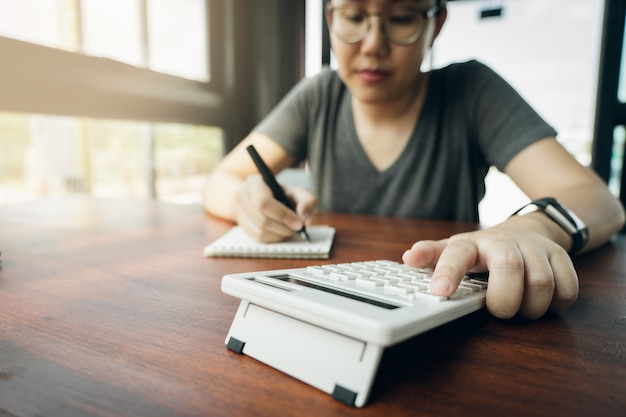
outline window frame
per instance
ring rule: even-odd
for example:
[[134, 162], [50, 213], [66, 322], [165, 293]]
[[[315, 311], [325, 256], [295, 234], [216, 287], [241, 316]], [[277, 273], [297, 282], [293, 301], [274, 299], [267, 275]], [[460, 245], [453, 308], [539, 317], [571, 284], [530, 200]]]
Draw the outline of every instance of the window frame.
[[[594, 133], [594, 139], [592, 145], [592, 167], [607, 184], [611, 179], [614, 142], [614, 130], [617, 126], [626, 125], [626, 103], [618, 101], [618, 92], [620, 80], [620, 74], [624, 74], [624, 68], [621, 68], [625, 44], [623, 46], [626, 15], [626, 0], [606, 0], [604, 6], [604, 15], [601, 54], [600, 58]], [[622, 159], [619, 196], [622, 204], [626, 205], [626, 161]], [[626, 232], [626, 226], [622, 229], [622, 233]]]
[[226, 114], [225, 109], [226, 95], [232, 82], [226, 75], [232, 72], [232, 58], [227, 52], [234, 43], [233, 30], [229, 28], [227, 16], [233, 14], [233, 6], [224, 0], [206, 0], [207, 38], [210, 81], [206, 82], [195, 81], [142, 68], [111, 59], [85, 55], [79, 52], [72, 52], [6, 37], [0, 36], [0, 49], [3, 53], [3, 64], [0, 69], [0, 111], [102, 118], [124, 119], [208, 125], [217, 125], [224, 121]]

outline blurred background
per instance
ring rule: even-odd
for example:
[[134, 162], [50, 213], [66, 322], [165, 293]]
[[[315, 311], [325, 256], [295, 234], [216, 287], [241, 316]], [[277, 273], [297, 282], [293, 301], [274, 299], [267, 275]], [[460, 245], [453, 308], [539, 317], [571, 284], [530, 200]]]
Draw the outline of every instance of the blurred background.
[[[0, 0], [0, 206], [77, 193], [87, 193], [98, 197], [155, 199], [182, 204], [200, 204], [204, 178], [223, 155], [242, 138], [300, 78], [314, 75], [325, 65], [335, 66], [323, 20], [324, 0]], [[602, 0], [460, 0], [448, 2], [448, 21], [424, 67], [437, 68], [452, 62], [477, 59], [491, 66], [513, 85], [559, 133], [559, 139], [582, 164], [592, 164], [605, 4]], [[487, 178], [487, 197], [481, 205], [481, 218], [485, 224], [498, 222], [527, 200], [505, 176], [493, 170]], [[612, 129], [609, 187], [619, 195], [625, 135], [624, 125], [619, 124]], [[626, 84], [622, 64], [617, 98], [620, 103], [626, 102]]]

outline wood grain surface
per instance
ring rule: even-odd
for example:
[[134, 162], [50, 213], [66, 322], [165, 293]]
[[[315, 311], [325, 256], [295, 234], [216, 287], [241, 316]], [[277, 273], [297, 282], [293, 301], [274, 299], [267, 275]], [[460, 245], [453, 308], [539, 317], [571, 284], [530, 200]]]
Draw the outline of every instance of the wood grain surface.
[[[220, 279], [225, 273], [306, 266], [313, 261], [301, 260], [203, 258], [202, 247], [225, 232], [232, 224], [205, 215], [200, 207], [136, 201], [99, 200], [79, 197], [0, 207], [0, 412], [1, 416], [150, 416], [446, 416], [626, 416], [626, 241], [623, 236], [595, 251], [575, 258], [581, 289], [578, 302], [560, 314], [550, 313], [538, 321], [496, 319], [483, 310], [387, 349], [369, 402], [363, 409], [350, 408], [327, 395], [253, 359], [225, 349], [224, 340], [239, 301], [220, 292]], [[475, 229], [477, 225], [344, 214], [318, 214], [315, 223], [333, 225], [338, 231], [330, 259], [316, 263], [330, 263], [379, 259], [398, 259], [416, 239], [439, 239], [454, 233]]]

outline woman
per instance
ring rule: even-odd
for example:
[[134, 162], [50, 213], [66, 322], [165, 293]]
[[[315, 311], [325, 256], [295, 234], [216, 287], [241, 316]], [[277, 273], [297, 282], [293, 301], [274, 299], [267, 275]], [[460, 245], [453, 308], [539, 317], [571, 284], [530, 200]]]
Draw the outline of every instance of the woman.
[[[600, 179], [579, 163], [556, 141], [556, 133], [504, 80], [475, 60], [424, 73], [420, 69], [426, 52], [431, 48], [446, 19], [445, 0], [394, 1], [390, 0], [331, 0], [327, 6], [327, 19], [331, 34], [331, 45], [338, 61], [338, 71], [324, 70], [320, 75], [297, 85], [267, 118], [227, 156], [210, 175], [206, 189], [205, 208], [209, 213], [236, 221], [251, 235], [261, 241], [278, 241], [296, 232], [318, 207], [323, 210], [478, 222], [478, 204], [484, 195], [484, 176], [492, 164], [504, 172], [533, 200], [550, 197], [537, 202], [538, 211], [514, 216], [491, 228], [452, 236], [440, 241], [418, 241], [403, 254], [403, 261], [410, 266], [435, 268], [430, 290], [437, 295], [452, 295], [466, 271], [490, 271], [487, 306], [493, 315], [506, 319], [518, 314], [531, 319], [541, 317], [549, 308], [560, 309], [572, 304], [578, 296], [578, 280], [570, 255], [600, 246], [624, 225], [624, 210]], [[297, 208], [295, 213], [273, 199], [245, 148], [252, 143], [274, 173], [305, 160], [310, 165], [314, 192], [295, 187], [284, 187]]]

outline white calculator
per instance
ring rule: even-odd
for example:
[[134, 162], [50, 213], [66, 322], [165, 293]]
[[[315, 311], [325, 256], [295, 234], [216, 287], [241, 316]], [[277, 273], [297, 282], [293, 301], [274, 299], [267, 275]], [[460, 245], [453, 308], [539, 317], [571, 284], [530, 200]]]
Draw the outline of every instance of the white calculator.
[[431, 294], [428, 289], [432, 270], [412, 268], [400, 263], [385, 260], [309, 266], [303, 268], [250, 272], [225, 275], [222, 280], [221, 291], [242, 300], [226, 338], [226, 345], [230, 350], [250, 356], [321, 390], [330, 394], [336, 399], [352, 406], [361, 407], [366, 403], [377, 371], [384, 348], [468, 314], [484, 307], [487, 285], [486, 278], [466, 276], [453, 296], [447, 298]]

